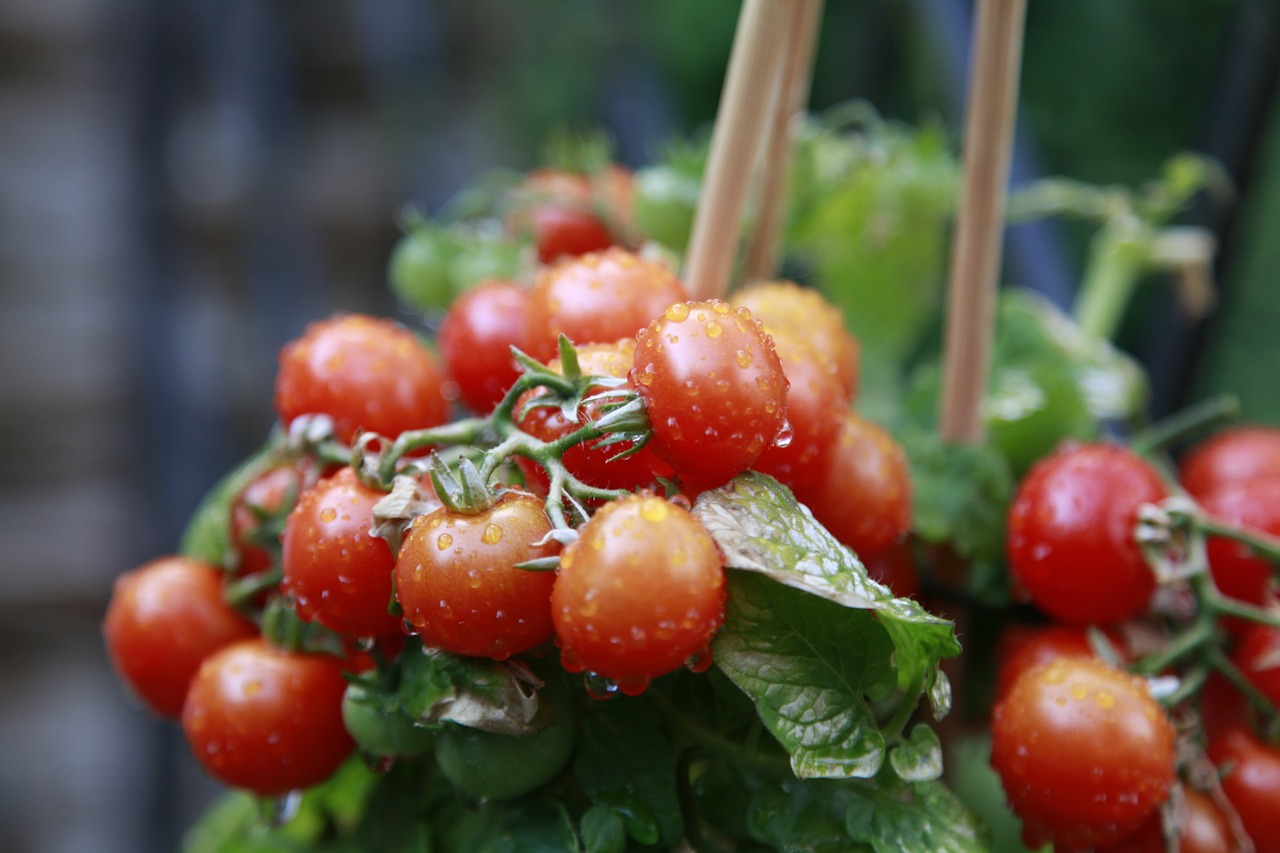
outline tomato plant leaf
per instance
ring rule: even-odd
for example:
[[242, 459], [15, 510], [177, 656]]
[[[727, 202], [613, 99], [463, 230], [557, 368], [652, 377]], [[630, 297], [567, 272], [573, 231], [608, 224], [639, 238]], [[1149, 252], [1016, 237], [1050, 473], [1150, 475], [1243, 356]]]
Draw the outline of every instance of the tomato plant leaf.
[[846, 787], [831, 783], [797, 782], [762, 787], [754, 796], [747, 812], [747, 825], [753, 838], [778, 850], [811, 853], [844, 853], [868, 848], [853, 843], [845, 826], [845, 812], [857, 796]]
[[890, 752], [890, 764], [895, 773], [903, 780], [911, 782], [926, 782], [940, 778], [943, 767], [943, 758], [941, 744], [935, 732], [926, 725], [917, 725], [913, 729], [907, 742], [896, 746]]
[[438, 849], [444, 853], [562, 853], [579, 849], [572, 823], [563, 806], [547, 796], [535, 796], [504, 802], [490, 803], [483, 810], [464, 806], [456, 802], [452, 809], [437, 815]]
[[401, 656], [400, 705], [422, 725], [436, 725], [447, 722], [498, 733], [513, 735], [527, 734], [534, 731], [533, 721], [538, 709], [538, 693], [532, 688], [533, 678], [516, 664], [461, 657], [439, 650], [409, 644]]
[[835, 603], [804, 594], [750, 573], [732, 572], [725, 625], [712, 644], [716, 665], [753, 700], [765, 725], [790, 753], [792, 769], [801, 778], [871, 777], [877, 773], [883, 760], [885, 744], [866, 699], [886, 697], [896, 683], [890, 661], [892, 646], [884, 630], [867, 611], [844, 609]]
[[276, 432], [266, 444], [215, 484], [201, 501], [188, 523], [180, 539], [179, 552], [185, 556], [230, 569], [234, 568], [235, 551], [231, 543], [231, 507], [236, 498], [249, 484], [280, 461], [282, 446], [282, 434]]
[[582, 709], [573, 767], [575, 776], [584, 793], [596, 804], [604, 805], [620, 816], [628, 834], [639, 843], [674, 848], [683, 836], [681, 808], [676, 796], [676, 761], [672, 747], [661, 727], [661, 716], [647, 699], [640, 697], [603, 702], [593, 702]]
[[596, 804], [589, 809], [580, 819], [580, 835], [585, 853], [624, 853], [627, 841], [626, 831], [622, 818], [608, 806]]
[[896, 599], [888, 588], [870, 579], [860, 560], [814, 519], [809, 509], [798, 503], [788, 489], [767, 475], [748, 471], [722, 487], [702, 493], [695, 504], [694, 513], [720, 546], [730, 567], [760, 573], [777, 582], [849, 608], [871, 610], [893, 639], [899, 687], [927, 684], [940, 658], [959, 654], [960, 648], [951, 622], [929, 613], [912, 599]]
[[989, 850], [985, 829], [945, 786], [936, 781], [913, 784], [903, 795], [895, 796], [868, 788], [859, 789], [864, 798], [851, 800], [845, 813], [846, 829], [851, 839], [870, 845], [874, 853], [978, 853]]

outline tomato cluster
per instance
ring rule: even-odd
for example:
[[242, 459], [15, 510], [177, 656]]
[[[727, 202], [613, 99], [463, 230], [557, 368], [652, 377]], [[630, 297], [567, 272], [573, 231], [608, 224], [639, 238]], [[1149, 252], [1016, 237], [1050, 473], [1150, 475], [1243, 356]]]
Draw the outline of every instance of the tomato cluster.
[[[1030, 845], [1052, 842], [1058, 850], [1164, 850], [1164, 826], [1176, 827], [1183, 850], [1234, 850], [1242, 843], [1231, 830], [1233, 815], [1258, 851], [1280, 849], [1276, 823], [1260, 804], [1280, 802], [1280, 749], [1272, 740], [1280, 691], [1273, 562], [1256, 552], [1279, 530], [1280, 430], [1248, 427], [1228, 430], [1194, 448], [1182, 458], [1176, 482], [1143, 456], [1114, 444], [1067, 444], [1032, 467], [1019, 487], [1008, 516], [1008, 565], [1018, 592], [1059, 624], [1026, 632], [1006, 646], [997, 680], [992, 759]], [[1125, 665], [1140, 675], [1177, 677], [1158, 702], [1147, 681], [1124, 672]], [[1178, 737], [1170, 720], [1198, 713], [1202, 727], [1186, 726]], [[1180, 588], [1196, 602], [1190, 616], [1177, 603]], [[1217, 766], [1220, 784], [1195, 767]], [[1203, 692], [1196, 689], [1215, 668], [1229, 677], [1212, 676]], [[1163, 823], [1158, 808], [1167, 802], [1172, 821]]]

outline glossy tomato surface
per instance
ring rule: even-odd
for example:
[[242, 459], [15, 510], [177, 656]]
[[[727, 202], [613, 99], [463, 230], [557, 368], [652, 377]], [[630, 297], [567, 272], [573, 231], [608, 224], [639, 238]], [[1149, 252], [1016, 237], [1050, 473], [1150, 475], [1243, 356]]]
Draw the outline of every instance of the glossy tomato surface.
[[527, 322], [528, 290], [510, 282], [493, 280], [480, 284], [463, 294], [451, 305], [439, 332], [438, 343], [448, 374], [458, 385], [461, 398], [474, 412], [488, 414], [519, 376], [519, 369], [510, 349], [514, 346], [522, 350], [529, 350]]
[[1194, 497], [1201, 498], [1210, 492], [1227, 485], [1238, 484], [1260, 479], [1280, 479], [1280, 429], [1261, 426], [1243, 426], [1224, 431], [1199, 444], [1184, 456], [1179, 467], [1179, 478], [1184, 488]]

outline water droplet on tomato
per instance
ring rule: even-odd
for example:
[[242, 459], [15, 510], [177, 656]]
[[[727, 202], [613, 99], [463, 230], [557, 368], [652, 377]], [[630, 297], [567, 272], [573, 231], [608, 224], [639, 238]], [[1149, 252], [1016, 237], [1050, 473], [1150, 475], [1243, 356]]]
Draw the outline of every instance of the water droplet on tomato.
[[302, 800], [302, 790], [293, 790], [273, 800], [271, 804], [270, 822], [273, 827], [280, 827], [292, 820], [298, 814]]
[[322, 523], [331, 523], [336, 519], [337, 515], [336, 510], [331, 507], [327, 507], [322, 510], [319, 517]]
[[487, 545], [494, 545], [500, 542], [504, 536], [504, 532], [502, 527], [491, 522], [486, 525], [482, 534], [481, 541]]
[[688, 304], [683, 302], [674, 304], [668, 307], [664, 313], [665, 318], [673, 322], [682, 322], [688, 318], [690, 311]]
[[791, 444], [794, 438], [794, 430], [789, 421], [785, 419], [774, 440], [773, 446], [780, 448], [786, 448]]
[[707, 671], [713, 663], [713, 657], [709, 644], [703, 646], [687, 659], [685, 663], [686, 668], [695, 673], [701, 673]]
[[754, 362], [754, 355], [750, 350], [740, 349], [736, 351], [736, 360], [739, 366], [744, 369], [751, 367]]
[[585, 690], [590, 697], [599, 701], [607, 700], [616, 696], [620, 690], [617, 682], [593, 672], [588, 672], [584, 678]]
[[723, 332], [723, 328], [720, 323], [713, 320], [706, 322], [705, 330], [706, 334], [709, 338], [718, 338]]
[[444, 551], [453, 545], [453, 539], [450, 533], [441, 533], [437, 538], [436, 546], [439, 551]]

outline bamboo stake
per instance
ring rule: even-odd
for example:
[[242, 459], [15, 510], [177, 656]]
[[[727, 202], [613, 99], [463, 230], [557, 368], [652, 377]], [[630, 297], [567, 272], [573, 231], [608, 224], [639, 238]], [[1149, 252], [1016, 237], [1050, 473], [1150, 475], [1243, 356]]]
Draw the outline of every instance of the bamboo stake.
[[822, 0], [795, 0], [782, 76], [774, 102], [761, 172], [760, 205], [757, 225], [749, 243], [744, 271], [746, 281], [770, 279], [777, 273], [778, 236], [781, 229], [789, 183], [790, 159], [796, 117], [806, 109], [809, 98], [816, 44], [821, 18]]
[[1012, 149], [1026, 0], [980, 0], [974, 31], [965, 135], [963, 190], [955, 231], [950, 273], [943, 394], [940, 423], [941, 437], [952, 442], [981, 443], [984, 432], [981, 404], [987, 383], [1003, 235], [1005, 195]]
[[779, 72], [785, 39], [777, 36], [786, 31], [794, 0], [745, 0], [738, 22], [721, 101], [713, 133], [707, 169], [684, 268], [684, 278], [694, 299], [722, 298], [727, 292], [750, 173], [760, 146], [768, 114], [769, 96]]

